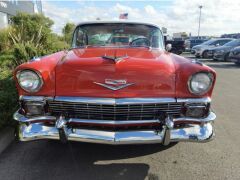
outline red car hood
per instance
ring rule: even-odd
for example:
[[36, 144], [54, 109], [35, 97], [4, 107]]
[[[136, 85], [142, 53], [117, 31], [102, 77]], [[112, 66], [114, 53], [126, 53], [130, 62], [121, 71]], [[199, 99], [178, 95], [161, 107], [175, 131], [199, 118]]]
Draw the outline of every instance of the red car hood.
[[[175, 66], [169, 55], [162, 51], [156, 50], [152, 50], [145, 48], [86, 48], [84, 49], [74, 49], [68, 52], [64, 58], [59, 62], [56, 68], [56, 96], [65, 96], [106, 97], [113, 97], [117, 98], [124, 97], [175, 97]], [[103, 58], [103, 56], [114, 57], [120, 61], [115, 62], [113, 59]], [[109, 86], [119, 88], [118, 90], [113, 90], [108, 88]], [[104, 87], [106, 84], [108, 87]]]

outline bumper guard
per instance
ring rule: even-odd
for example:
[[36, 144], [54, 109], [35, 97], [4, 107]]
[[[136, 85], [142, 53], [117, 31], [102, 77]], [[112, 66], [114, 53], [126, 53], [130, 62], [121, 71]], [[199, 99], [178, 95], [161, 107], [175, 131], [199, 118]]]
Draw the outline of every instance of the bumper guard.
[[[53, 116], [44, 116], [32, 118], [28, 118], [24, 116], [17, 111], [14, 115], [14, 119], [19, 122], [19, 130], [18, 135], [21, 141], [27, 141], [43, 139], [52, 139], [66, 141], [75, 141], [96, 143], [109, 144], [140, 144], [161, 143], [167, 145], [171, 142], [177, 142], [181, 141], [190, 142], [207, 142], [211, 140], [214, 136], [214, 129], [212, 124], [216, 117], [216, 115], [212, 112], [205, 118], [200, 119], [190, 118], [185, 117], [173, 119], [168, 116], [165, 120], [165, 125], [163, 125], [163, 129], [161, 131], [157, 130], [138, 130], [116, 131], [94, 130], [85, 129], [81, 128], [69, 128], [67, 125], [71, 123], [87, 123], [118, 126], [119, 125], [139, 124], [160, 123], [160, 120], [144, 121], [105, 121], [93, 120], [73, 119], [65, 120], [61, 117], [57, 119]], [[55, 126], [47, 126], [43, 123], [53, 121], [55, 122]], [[184, 126], [175, 126], [175, 124], [181, 124]]]

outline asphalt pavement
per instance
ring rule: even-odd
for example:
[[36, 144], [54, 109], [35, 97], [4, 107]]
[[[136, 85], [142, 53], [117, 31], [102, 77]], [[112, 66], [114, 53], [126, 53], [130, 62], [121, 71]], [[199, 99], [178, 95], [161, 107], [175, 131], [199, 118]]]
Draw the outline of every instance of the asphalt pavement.
[[13, 142], [0, 156], [0, 180], [66, 180], [71, 179], [92, 180], [115, 180], [113, 179], [130, 180], [162, 180], [169, 179], [192, 180], [197, 179], [202, 180], [206, 179], [210, 180], [233, 179], [240, 180], [240, 119], [239, 115], [240, 111], [240, 68], [229, 62], [213, 62], [206, 59], [202, 61], [217, 71], [217, 81], [213, 97], [213, 103], [212, 107], [217, 114], [217, 118], [215, 122], [216, 132], [216, 137], [212, 142], [202, 144], [194, 143], [180, 143], [165, 147], [158, 144], [152, 145], [146, 145], [116, 146], [73, 142], [64, 145], [56, 141], [45, 140], [32, 142]]

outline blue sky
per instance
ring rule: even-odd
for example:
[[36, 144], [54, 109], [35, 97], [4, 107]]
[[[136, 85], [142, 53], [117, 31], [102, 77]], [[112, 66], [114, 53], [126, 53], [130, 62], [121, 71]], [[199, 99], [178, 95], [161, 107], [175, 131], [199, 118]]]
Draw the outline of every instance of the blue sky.
[[166, 10], [166, 8], [170, 7], [172, 4], [174, 0], [163, 0], [161, 1], [50, 1], [50, 3], [52, 3], [59, 7], [63, 7], [62, 8], [66, 7], [75, 9], [76, 8], [83, 6], [97, 6], [103, 8], [109, 8], [119, 3], [125, 6], [135, 7], [143, 10], [147, 3], [148, 4], [154, 6], [154, 8], [158, 9], [159, 10]]
[[201, 35], [220, 35], [226, 33], [233, 33], [240, 32], [240, 22], [239, 24], [240, 15], [239, 11], [240, 7], [240, 1], [230, 0], [178, 0], [138, 1], [83, 1], [50, 1], [42, 0], [44, 14], [54, 20], [55, 24], [53, 30], [58, 33], [61, 33], [61, 30], [65, 23], [70, 22], [76, 23], [84, 21], [90, 21], [94, 20], [98, 17], [104, 20], [118, 20], [119, 14], [125, 12], [129, 14], [129, 20], [136, 21], [141, 21], [152, 22], [168, 29], [168, 31], [171, 35], [174, 32], [185, 32], [193, 34], [191, 35], [196, 35], [198, 26], [199, 10], [198, 6], [203, 4], [201, 26]]

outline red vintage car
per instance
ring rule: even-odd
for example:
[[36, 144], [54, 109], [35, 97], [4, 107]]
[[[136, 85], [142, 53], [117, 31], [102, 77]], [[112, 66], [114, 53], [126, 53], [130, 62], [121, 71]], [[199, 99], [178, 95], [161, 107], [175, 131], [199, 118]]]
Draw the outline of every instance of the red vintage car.
[[79, 24], [74, 31], [71, 49], [36, 59], [17, 67], [14, 74], [19, 94], [20, 108], [14, 115], [14, 119], [19, 122], [19, 129], [18, 134], [21, 141], [26, 141], [42, 139], [50, 139], [61, 140], [62, 142], [73, 141], [113, 144], [161, 143], [167, 145], [172, 142], [186, 141], [191, 142], [207, 142], [214, 137], [213, 122], [217, 116], [211, 111], [211, 97], [216, 78], [215, 71], [202, 63], [173, 54], [166, 51], [161, 30], [158, 26], [149, 23], [127, 22], [123, 21], [117, 22], [105, 22], [99, 21]]

